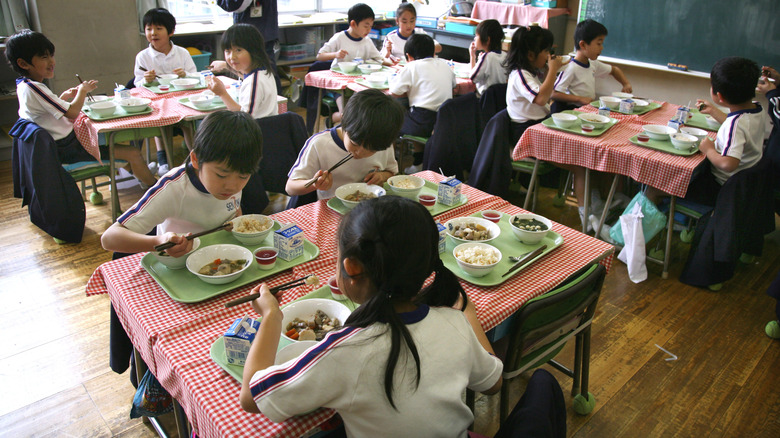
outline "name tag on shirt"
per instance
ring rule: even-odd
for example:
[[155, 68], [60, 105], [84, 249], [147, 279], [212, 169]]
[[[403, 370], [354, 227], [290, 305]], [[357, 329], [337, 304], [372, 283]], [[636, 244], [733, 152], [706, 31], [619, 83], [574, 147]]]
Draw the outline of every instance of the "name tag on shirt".
[[262, 5], [258, 5], [256, 1], [255, 6], [251, 7], [250, 12], [250, 16], [253, 18], [257, 18], [262, 17], [263, 13], [262, 8], [263, 10]]

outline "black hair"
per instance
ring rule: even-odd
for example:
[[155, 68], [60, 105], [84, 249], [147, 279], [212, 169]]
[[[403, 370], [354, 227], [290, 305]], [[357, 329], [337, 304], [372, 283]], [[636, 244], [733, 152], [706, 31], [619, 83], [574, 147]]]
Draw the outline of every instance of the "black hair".
[[550, 30], [536, 26], [529, 27], [521, 27], [516, 30], [512, 38], [510, 48], [504, 64], [508, 72], [518, 69], [524, 69], [530, 71], [535, 70], [528, 58], [529, 52], [536, 56], [544, 50], [551, 50], [554, 38]]
[[591, 19], [585, 19], [576, 25], [574, 33], [574, 46], [575, 50], [579, 50], [579, 42], [583, 40], [586, 44], [590, 44], [595, 39], [601, 36], [607, 37], [608, 33], [607, 29], [603, 24]]
[[344, 132], [348, 134], [351, 141], [367, 150], [380, 151], [387, 149], [398, 136], [404, 117], [404, 110], [396, 100], [376, 89], [369, 89], [355, 94], [349, 98], [343, 114], [341, 127]]
[[749, 59], [740, 57], [727, 57], [719, 60], [714, 64], [710, 75], [713, 94], [720, 93], [727, 103], [736, 105], [750, 102], [755, 96], [755, 88], [761, 73], [759, 66], [753, 61]]
[[241, 111], [234, 111], [223, 110], [211, 113], [204, 118], [195, 135], [193, 151], [199, 163], [213, 162], [218, 163], [225, 163], [230, 170], [243, 174], [251, 174], [256, 172], [262, 157], [263, 137], [259, 126], [249, 113]]
[[355, 21], [356, 24], [358, 24], [362, 21], [369, 18], [373, 20], [375, 18], [375, 14], [373, 10], [369, 5], [362, 3], [357, 3], [351, 7], [348, 11], [348, 23]]
[[396, 11], [396, 18], [400, 18], [401, 15], [405, 12], [411, 12], [415, 17], [417, 16], [416, 11], [416, 10], [413, 4], [405, 2], [404, 2], [400, 4], [399, 5]]
[[166, 8], [154, 8], [147, 11], [144, 15], [142, 21], [144, 27], [151, 25], [159, 25], [165, 27], [169, 35], [174, 32], [176, 24], [176, 19]]
[[416, 60], [433, 57], [435, 53], [435, 44], [433, 39], [425, 33], [413, 33], [407, 40], [404, 46], [404, 53], [410, 56]]
[[503, 28], [497, 20], [492, 19], [488, 19], [479, 23], [476, 28], [476, 33], [479, 37], [480, 41], [484, 45], [489, 42], [488, 51], [500, 51], [504, 37], [504, 33]]
[[25, 77], [30, 73], [18, 65], [18, 60], [21, 59], [31, 65], [33, 56], [53, 56], [55, 51], [55, 46], [44, 34], [26, 29], [8, 38], [5, 43], [6, 45], [5, 54], [11, 66], [16, 72]]
[[252, 69], [260, 68], [265, 69], [267, 74], [273, 74], [271, 70], [271, 63], [265, 50], [265, 44], [263, 36], [255, 26], [244, 23], [231, 25], [223, 34], [221, 40], [221, 44], [224, 49], [239, 47], [245, 50], [250, 54], [252, 62]]
[[[418, 202], [395, 196], [385, 196], [360, 203], [342, 219], [338, 229], [339, 263], [346, 258], [352, 258], [361, 264], [369, 287], [369, 298], [348, 317], [345, 326], [366, 327], [378, 322], [386, 323], [391, 336], [391, 347], [388, 355], [384, 376], [385, 393], [391, 405], [395, 408], [392, 395], [394, 371], [405, 344], [417, 364], [416, 386], [420, 383], [420, 355], [406, 326], [394, 309], [394, 301], [406, 301], [433, 306], [453, 306], [459, 298], [463, 298], [464, 308], [467, 298], [455, 275], [442, 264], [438, 250], [439, 233], [436, 225], [428, 211]], [[423, 284], [433, 271], [435, 279], [423, 289]], [[345, 270], [341, 269], [342, 275], [347, 276]]]

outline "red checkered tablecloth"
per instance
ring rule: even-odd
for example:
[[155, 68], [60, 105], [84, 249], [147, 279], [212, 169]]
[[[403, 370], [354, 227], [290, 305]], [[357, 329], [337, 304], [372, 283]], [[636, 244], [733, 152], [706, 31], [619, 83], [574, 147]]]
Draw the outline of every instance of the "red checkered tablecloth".
[[[330, 90], [341, 90], [348, 88], [357, 92], [370, 88], [354, 82], [364, 76], [356, 76], [346, 75], [330, 70], [322, 70], [308, 73], [305, 77], [305, 85]], [[456, 78], [456, 86], [454, 90], [454, 95], [460, 95], [475, 91], [476, 87], [472, 81], [468, 78]], [[403, 68], [400, 66], [395, 66], [391, 68]], [[386, 93], [390, 92], [385, 90]]]
[[[665, 104], [660, 108], [640, 116], [630, 116], [618, 115], [619, 122], [599, 137], [589, 137], [549, 128], [540, 123], [527, 129], [513, 150], [512, 159], [516, 160], [531, 157], [556, 163], [575, 165], [595, 170], [628, 176], [641, 183], [655, 187], [675, 196], [684, 197], [694, 169], [704, 160], [704, 156], [699, 153], [689, 156], [674, 155], [632, 144], [629, 139], [642, 131], [642, 126], [646, 124], [659, 123], [656, 119], [667, 118], [662, 124], [667, 124], [669, 111], [673, 114], [677, 107], [669, 104]], [[588, 105], [579, 110], [586, 112], [596, 112]]]

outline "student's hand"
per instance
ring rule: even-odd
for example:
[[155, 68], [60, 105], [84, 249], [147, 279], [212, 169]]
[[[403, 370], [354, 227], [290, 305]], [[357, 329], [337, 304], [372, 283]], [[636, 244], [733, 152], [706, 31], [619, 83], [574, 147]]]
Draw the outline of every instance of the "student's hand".
[[762, 74], [763, 76], [767, 76], [771, 78], [777, 80], [775, 81], [780, 80], [780, 75], [776, 69], [770, 66], [763, 66], [762, 69]]
[[279, 304], [275, 296], [271, 293], [266, 283], [262, 283], [251, 290], [251, 293], [259, 293], [260, 295], [258, 298], [252, 301], [252, 306], [255, 311], [265, 319], [273, 313], [280, 312]]
[[700, 113], [709, 115], [712, 114], [712, 113], [715, 108], [712, 102], [702, 99], [697, 99], [696, 104], [696, 106]]
[[326, 191], [330, 189], [333, 183], [333, 178], [331, 173], [323, 170], [319, 170], [315, 175], [316, 180], [313, 186], [318, 190]]
[[156, 79], [156, 74], [155, 70], [149, 70], [144, 73], [143, 78], [144, 76], [144, 82], [148, 84], [153, 83]]
[[72, 100], [76, 95], [78, 91], [78, 87], [72, 87], [62, 93], [60, 96], [61, 99], [68, 101]]
[[186, 75], [186, 73], [184, 69], [182, 68], [177, 68], [173, 70], [173, 73], [177, 75], [181, 78], [185, 77]]
[[759, 79], [756, 89], [759, 93], [764, 94], [768, 93], [770, 91], [775, 89], [776, 85], [772, 82], [767, 79], [767, 77], [763, 76]]
[[[472, 41], [469, 46], [469, 50], [470, 58], [472, 62], [476, 60], [477, 53], [476, 42], [477, 41], [473, 40]], [[479, 37], [475, 37], [475, 39], [477, 38]]]
[[228, 70], [227, 63], [224, 61], [216, 60], [211, 63], [208, 67], [208, 69], [214, 73], [222, 73]]
[[706, 156], [709, 151], [709, 150], [713, 150], [715, 149], [715, 145], [713, 139], [708, 135], [700, 142], [699, 147], [700, 151]]
[[589, 97], [583, 96], [578, 96], [577, 98], [577, 102], [582, 105], [588, 105], [592, 101]]
[[629, 83], [625, 83], [627, 84], [624, 84], [621, 90], [622, 92], [627, 93], [631, 93], [633, 92], [632, 85]]
[[391, 55], [387, 58], [391, 64], [393, 66], [398, 64], [401, 60], [401, 59], [392, 55]]
[[388, 171], [381, 171], [377, 169], [377, 170], [369, 172], [364, 178], [364, 182], [368, 184], [378, 185], [380, 186], [384, 184], [393, 174]]
[[386, 38], [384, 43], [383, 48], [385, 52], [384, 57], [388, 58], [392, 56], [392, 50], [393, 44], [391, 40], [387, 39]]
[[335, 53], [335, 58], [338, 59], [342, 59], [349, 54], [348, 53], [346, 50], [342, 49]]
[[187, 239], [183, 236], [178, 235], [172, 232], [168, 232], [158, 237], [158, 240], [155, 246], [161, 244], [169, 242], [175, 243], [174, 246], [164, 251], [172, 257], [180, 257], [185, 255], [192, 249], [193, 241]]
[[206, 86], [207, 84], [208, 89], [212, 91], [216, 95], [222, 97], [227, 94], [227, 90], [223, 82], [219, 79], [213, 76], [208, 76]]
[[550, 71], [551, 73], [557, 75], [558, 70], [559, 71], [563, 64], [562, 63], [562, 58], [559, 56], [554, 55], [550, 54], [548, 58], [547, 67], [548, 65], [549, 70], [548, 75]]

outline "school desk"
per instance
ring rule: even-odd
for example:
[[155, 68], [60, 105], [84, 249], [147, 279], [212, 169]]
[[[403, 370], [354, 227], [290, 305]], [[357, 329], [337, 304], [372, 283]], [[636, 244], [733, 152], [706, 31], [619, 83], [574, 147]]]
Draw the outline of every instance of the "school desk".
[[[138, 254], [100, 265], [87, 283], [87, 295], [108, 293], [116, 312], [140, 356], [163, 385], [180, 404], [192, 425], [201, 437], [258, 435], [271, 437], [299, 436], [332, 416], [334, 411], [323, 409], [276, 424], [261, 415], [244, 413], [238, 404], [239, 384], [210, 359], [209, 350], [216, 339], [223, 334], [232, 321], [241, 316], [256, 316], [249, 303], [226, 309], [224, 303], [248, 295], [254, 284], [250, 284], [211, 299], [196, 304], [181, 304], [170, 299], [139, 263], [144, 254]], [[474, 301], [483, 329], [490, 330], [512, 315], [523, 303], [551, 289], [580, 268], [595, 262], [611, 267], [613, 249], [611, 245], [554, 222], [553, 229], [565, 239], [560, 247], [500, 285], [491, 287], [479, 287], [461, 280], [470, 299]], [[341, 215], [328, 207], [325, 200], [271, 215], [279, 222], [295, 222], [303, 229], [307, 238], [321, 249], [316, 259], [266, 279], [270, 287], [313, 272], [324, 282], [335, 273], [337, 248], [335, 233]], [[502, 199], [464, 185], [463, 192], [468, 198], [468, 203], [435, 217], [437, 221], [444, 222], [455, 217], [466, 216], [488, 208], [512, 214], [524, 211]], [[314, 290], [317, 286], [302, 286], [280, 293], [280, 304], [284, 305]], [[443, 177], [429, 170], [416, 174], [435, 183]]]

